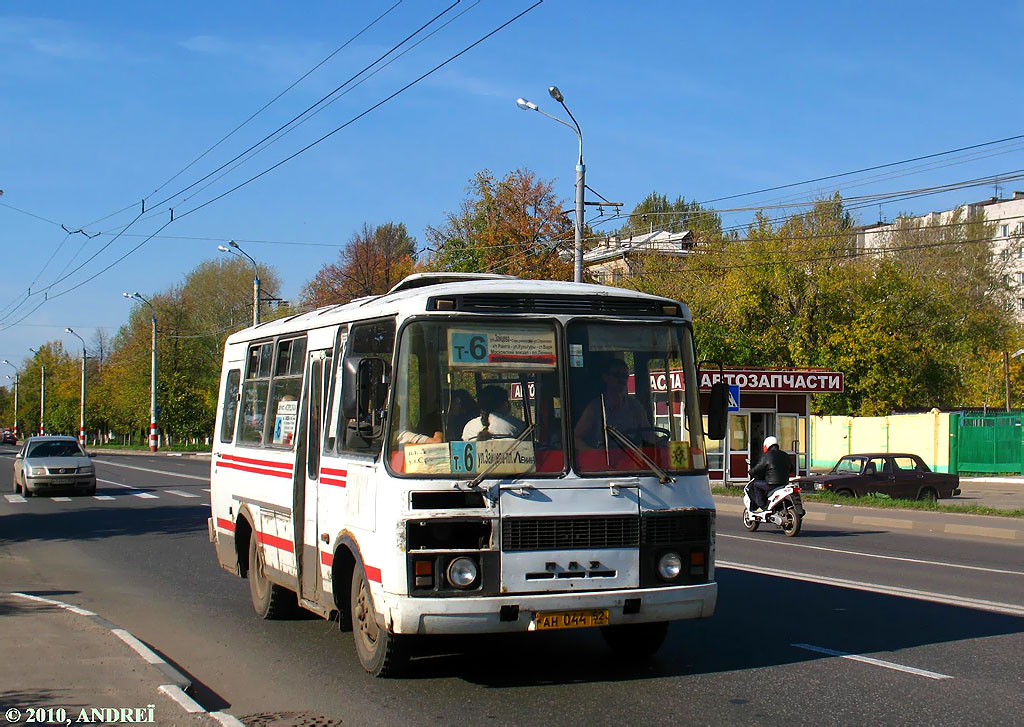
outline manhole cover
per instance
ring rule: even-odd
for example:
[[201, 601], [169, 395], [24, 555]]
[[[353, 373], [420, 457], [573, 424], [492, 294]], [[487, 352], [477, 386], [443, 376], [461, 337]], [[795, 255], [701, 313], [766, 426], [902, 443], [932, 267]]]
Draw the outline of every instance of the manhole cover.
[[243, 716], [239, 718], [242, 722], [250, 727], [337, 727], [344, 724], [340, 718], [334, 718], [307, 712], [274, 712], [272, 713], [261, 713]]

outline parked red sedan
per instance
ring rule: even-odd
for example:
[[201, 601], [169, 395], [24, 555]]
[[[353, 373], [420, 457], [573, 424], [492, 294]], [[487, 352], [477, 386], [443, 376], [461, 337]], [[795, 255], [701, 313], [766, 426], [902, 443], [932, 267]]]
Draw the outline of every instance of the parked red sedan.
[[863, 496], [869, 494], [883, 494], [893, 498], [935, 501], [939, 498], [949, 498], [960, 494], [958, 475], [932, 472], [918, 455], [891, 453], [847, 454], [826, 474], [806, 476], [796, 480], [806, 491], [833, 492], [841, 496]]

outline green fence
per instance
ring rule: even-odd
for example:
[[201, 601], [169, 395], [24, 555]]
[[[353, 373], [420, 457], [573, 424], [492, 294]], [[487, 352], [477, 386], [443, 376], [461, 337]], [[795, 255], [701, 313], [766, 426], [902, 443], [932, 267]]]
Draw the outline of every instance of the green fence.
[[[1024, 430], [1024, 415], [1018, 413], [984, 414], [960, 413], [951, 449], [955, 448], [956, 469], [961, 472], [1006, 473], [1024, 473], [1024, 440], [1021, 435]], [[951, 450], [951, 465], [954, 456]]]

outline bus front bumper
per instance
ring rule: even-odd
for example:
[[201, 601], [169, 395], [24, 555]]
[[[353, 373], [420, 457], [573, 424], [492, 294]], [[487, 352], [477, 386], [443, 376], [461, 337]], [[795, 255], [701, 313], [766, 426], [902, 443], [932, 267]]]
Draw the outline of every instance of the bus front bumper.
[[610, 625], [707, 618], [713, 615], [717, 598], [717, 582], [697, 585], [640, 589], [543, 594], [526, 594], [470, 598], [427, 598], [387, 595], [388, 606], [385, 626], [397, 634], [447, 634], [515, 632], [533, 630], [536, 613], [543, 613], [608, 609]]

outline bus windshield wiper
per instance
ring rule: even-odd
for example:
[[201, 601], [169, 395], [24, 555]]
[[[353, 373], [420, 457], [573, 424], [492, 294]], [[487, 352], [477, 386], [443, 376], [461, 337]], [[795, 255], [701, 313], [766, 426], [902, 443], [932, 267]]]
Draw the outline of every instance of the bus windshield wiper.
[[658, 476], [661, 483], [665, 484], [672, 482], [672, 478], [665, 470], [660, 467], [637, 446], [630, 440], [616, 429], [610, 425], [606, 424], [604, 429], [623, 446], [626, 451], [632, 455], [640, 464], [645, 465]]
[[515, 438], [505, 450], [500, 453], [491, 464], [477, 475], [474, 479], [469, 482], [469, 487], [475, 487], [479, 486], [483, 479], [501, 463], [506, 455], [510, 453], [517, 445], [533, 432], [535, 425], [531, 424], [519, 435]]

